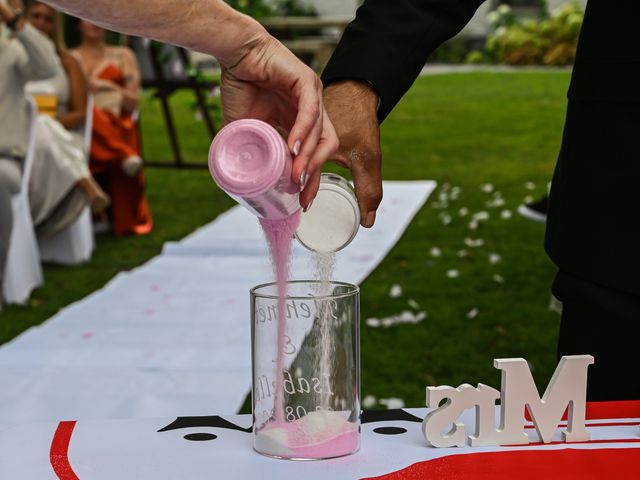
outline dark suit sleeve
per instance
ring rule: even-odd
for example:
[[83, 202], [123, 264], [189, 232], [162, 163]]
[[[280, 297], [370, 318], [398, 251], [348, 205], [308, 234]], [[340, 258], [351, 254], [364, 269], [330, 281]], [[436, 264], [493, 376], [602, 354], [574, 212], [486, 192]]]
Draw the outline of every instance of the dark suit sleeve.
[[343, 79], [353, 79], [365, 81], [372, 85], [380, 97], [379, 122], [385, 118], [412, 84], [424, 65], [428, 56], [442, 43], [456, 34], [469, 22], [482, 0], [366, 0], [356, 13], [356, 18], [347, 27], [322, 76], [324, 85]]

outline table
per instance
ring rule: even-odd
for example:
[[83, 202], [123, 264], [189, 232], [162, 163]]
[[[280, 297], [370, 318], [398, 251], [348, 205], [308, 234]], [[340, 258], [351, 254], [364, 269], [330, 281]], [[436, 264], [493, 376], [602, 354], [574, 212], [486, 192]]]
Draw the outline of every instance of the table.
[[[27, 480], [81, 480], [248, 479], [301, 479], [308, 480], [376, 478], [387, 480], [431, 478], [484, 480], [549, 478], [578, 479], [603, 478], [620, 479], [637, 478], [640, 461], [640, 401], [634, 402], [613, 402], [588, 405], [587, 424], [592, 436], [591, 442], [575, 444], [553, 443], [504, 447], [456, 448], [438, 449], [427, 446], [421, 432], [421, 422], [428, 409], [364, 411], [362, 421], [362, 446], [357, 454], [337, 459], [313, 462], [298, 462], [270, 459], [252, 451], [251, 419], [250, 415], [212, 416], [99, 421], [64, 421], [52, 424], [32, 424], [0, 431], [0, 478]], [[473, 410], [461, 417], [466, 425], [473, 425]], [[532, 438], [537, 438], [533, 425], [529, 423], [526, 428]]]
[[275, 37], [279, 39], [291, 51], [317, 71], [322, 71], [339, 41], [343, 31], [352, 19], [352, 17], [336, 16], [328, 16], [312, 17], [268, 17], [260, 19], [261, 24]]

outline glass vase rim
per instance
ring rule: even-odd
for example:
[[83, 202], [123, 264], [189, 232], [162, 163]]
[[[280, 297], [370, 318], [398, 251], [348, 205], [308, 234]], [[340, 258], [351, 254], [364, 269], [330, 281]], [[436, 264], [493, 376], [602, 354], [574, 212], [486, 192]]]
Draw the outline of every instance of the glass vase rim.
[[[287, 285], [306, 284], [313, 285], [326, 284], [347, 287], [348, 291], [339, 294], [307, 295], [288, 295], [284, 298], [295, 300], [324, 299], [334, 299], [343, 298], [359, 294], [360, 288], [359, 286], [351, 283], [341, 281], [329, 280], [331, 281], [311, 280], [290, 280], [286, 282]], [[273, 281], [271, 282], [266, 282], [255, 286], [250, 289], [250, 295], [254, 297], [270, 299], [277, 299], [280, 297], [276, 294], [270, 294], [260, 293], [259, 290], [268, 287], [273, 287], [277, 288], [277, 282]]]

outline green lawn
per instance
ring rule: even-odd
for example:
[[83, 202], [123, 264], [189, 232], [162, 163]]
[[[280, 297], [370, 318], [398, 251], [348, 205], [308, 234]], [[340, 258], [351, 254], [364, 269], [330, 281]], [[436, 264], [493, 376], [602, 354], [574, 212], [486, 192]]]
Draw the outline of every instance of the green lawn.
[[[544, 226], [519, 218], [514, 209], [528, 194], [537, 197], [545, 192], [559, 147], [569, 74], [557, 73], [489, 73], [457, 74], [420, 78], [382, 128], [385, 179], [437, 179], [439, 187], [379, 268], [362, 285], [362, 393], [380, 398], [399, 397], [412, 407], [424, 404], [424, 386], [484, 382], [499, 388], [499, 374], [492, 366], [492, 358], [515, 356], [526, 358], [532, 363], [537, 384], [546, 385], [555, 367], [555, 348], [559, 316], [548, 309], [554, 268], [542, 250]], [[35, 291], [27, 307], [10, 306], [0, 316], [0, 343], [6, 342], [30, 326], [39, 324], [63, 307], [99, 288], [120, 271], [130, 269], [158, 254], [164, 241], [177, 240], [215, 217], [234, 203], [215, 187], [206, 170], [181, 171], [150, 168], [146, 170], [149, 197], [156, 225], [151, 236], [116, 239], [108, 235], [97, 238], [97, 249], [90, 264], [74, 267], [45, 266], [46, 286]], [[190, 95], [178, 94], [173, 100], [186, 160], [204, 163], [210, 140], [202, 123], [195, 120]], [[145, 158], [167, 160], [171, 157], [158, 105], [149, 97], [141, 108]], [[387, 317], [409, 309], [408, 300], [413, 299], [429, 316], [419, 324], [377, 328], [366, 327], [365, 319]], [[488, 183], [501, 193], [506, 205], [497, 208], [485, 206], [495, 195], [479, 188]], [[491, 216], [475, 230], [469, 230], [470, 215], [484, 210]], [[465, 238], [484, 239], [484, 246], [470, 248], [463, 243]], [[397, 283], [404, 290], [399, 298], [390, 298], [389, 291]], [[512, 219], [502, 219], [499, 214], [504, 208], [513, 211]], [[437, 246], [443, 254], [435, 258], [429, 251]], [[450, 203], [443, 209], [439, 199], [444, 194]], [[489, 254], [498, 254], [501, 260], [492, 265]], [[460, 275], [449, 279], [447, 271], [455, 269]], [[459, 193], [457, 199], [448, 198], [456, 186]], [[499, 284], [493, 276], [500, 275], [505, 281]], [[442, 220], [448, 215], [452, 221], [446, 226]], [[467, 256], [459, 256], [460, 250], [467, 250]], [[470, 213], [460, 216], [463, 207]]]

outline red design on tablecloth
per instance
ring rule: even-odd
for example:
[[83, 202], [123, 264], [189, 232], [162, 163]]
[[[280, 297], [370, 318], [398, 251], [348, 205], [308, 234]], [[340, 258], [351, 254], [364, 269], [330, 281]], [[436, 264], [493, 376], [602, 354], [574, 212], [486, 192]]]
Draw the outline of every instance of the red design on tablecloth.
[[63, 421], [59, 423], [51, 443], [50, 454], [50, 461], [55, 473], [60, 480], [79, 480], [70, 464], [68, 457], [68, 449], [75, 425], [77, 421]]
[[[640, 417], [640, 401], [633, 401], [617, 401], [595, 402], [587, 402], [586, 407], [586, 420], [606, 419], [635, 418]], [[530, 421], [532, 420], [528, 410], [525, 407], [525, 418]], [[567, 411], [565, 410], [562, 419], [567, 421]]]
[[556, 450], [532, 450], [489, 452], [451, 455], [415, 464], [401, 470], [384, 475], [362, 480], [421, 480], [428, 479], [451, 480], [538, 480], [542, 478], [562, 478], [563, 480], [618, 479], [636, 478], [640, 461], [640, 449], [635, 448], [583, 449], [567, 449]]

